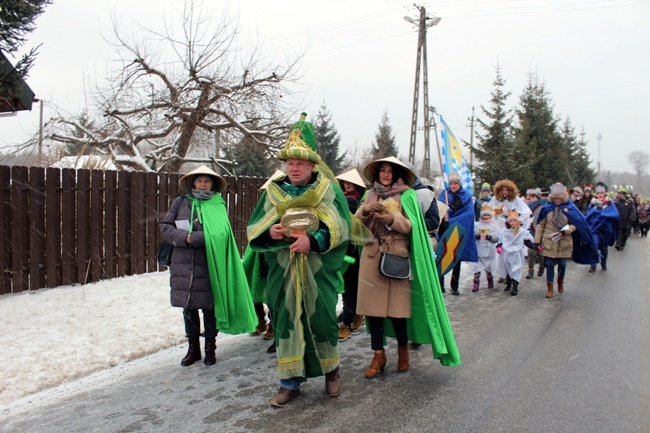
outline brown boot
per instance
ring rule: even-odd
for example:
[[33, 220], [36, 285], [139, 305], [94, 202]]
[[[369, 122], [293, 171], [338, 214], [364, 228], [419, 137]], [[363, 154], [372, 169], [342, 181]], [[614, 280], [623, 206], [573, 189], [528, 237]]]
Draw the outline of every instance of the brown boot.
[[554, 286], [553, 288], [554, 283], [552, 282], [547, 282], [547, 289], [546, 298], [550, 298], [553, 296]]
[[216, 349], [216, 337], [205, 337], [205, 352], [204, 365], [208, 366], [216, 364], [216, 357], [215, 353]]
[[181, 365], [185, 367], [191, 365], [195, 362], [201, 360], [201, 355], [200, 342], [198, 337], [188, 339], [189, 345], [188, 352], [182, 360]]
[[387, 361], [384, 350], [374, 350], [374, 356], [368, 369], [366, 370], [365, 375], [366, 378], [369, 379], [376, 377], [380, 371], [383, 371]]
[[267, 324], [266, 320], [263, 316], [262, 318], [258, 318], [258, 324], [255, 329], [256, 330], [249, 335], [253, 336], [262, 335], [267, 331]]
[[399, 372], [404, 372], [408, 371], [410, 364], [409, 349], [408, 345], [404, 346], [398, 346], [398, 366], [397, 368]]
[[273, 340], [274, 336], [273, 328], [272, 327], [271, 323], [269, 323], [267, 328], [266, 332], [262, 334], [263, 339], [268, 340]]
[[338, 337], [339, 341], [344, 341], [350, 338], [351, 334], [351, 327], [347, 325], [343, 324], [340, 324], [339, 332], [338, 333]]
[[562, 294], [564, 291], [563, 282], [563, 278], [558, 278], [557, 283], [558, 283], [557, 288], [558, 293]]

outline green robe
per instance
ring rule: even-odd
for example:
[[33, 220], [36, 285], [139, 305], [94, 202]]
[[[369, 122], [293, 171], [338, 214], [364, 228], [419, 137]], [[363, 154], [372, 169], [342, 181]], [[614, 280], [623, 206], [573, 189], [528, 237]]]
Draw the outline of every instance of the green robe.
[[[412, 225], [410, 236], [410, 255], [413, 278], [411, 282], [411, 318], [407, 319], [408, 336], [410, 341], [421, 344], [432, 344], [433, 356], [446, 366], [457, 366], [461, 364], [460, 355], [453, 335], [440, 285], [432, 249], [423, 216], [414, 190], [408, 189], [401, 194], [400, 203]], [[386, 336], [395, 337], [390, 320], [385, 318], [384, 322]]]
[[[248, 228], [248, 236], [252, 253], [262, 253], [269, 267], [266, 285], [266, 303], [272, 311], [272, 322], [277, 350], [279, 375], [281, 379], [316, 377], [332, 371], [338, 367], [340, 359], [336, 306], [338, 301], [339, 271], [342, 266], [348, 243], [350, 216], [346, 198], [339, 187], [319, 173], [314, 182], [306, 190], [294, 196], [295, 190], [284, 183], [282, 178], [271, 183], [263, 194], [251, 217]], [[272, 225], [278, 223], [288, 208], [308, 208], [315, 212], [322, 226], [326, 227], [329, 237], [329, 248], [323, 253], [290, 253], [288, 246], [294, 240], [287, 238], [262, 246], [253, 241], [268, 230]], [[254, 256], [251, 252], [250, 263], [256, 263]]]

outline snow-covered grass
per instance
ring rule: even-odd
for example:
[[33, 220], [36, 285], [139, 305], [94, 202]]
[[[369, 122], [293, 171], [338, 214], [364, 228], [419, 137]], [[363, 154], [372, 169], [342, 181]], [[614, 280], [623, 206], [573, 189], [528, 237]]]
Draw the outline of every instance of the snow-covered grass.
[[0, 345], [2, 352], [0, 359], [0, 405], [6, 404], [19, 398], [104, 369], [177, 345], [185, 340], [181, 309], [171, 307], [169, 303], [169, 275], [167, 271], [102, 281], [94, 284], [68, 286], [0, 296]]

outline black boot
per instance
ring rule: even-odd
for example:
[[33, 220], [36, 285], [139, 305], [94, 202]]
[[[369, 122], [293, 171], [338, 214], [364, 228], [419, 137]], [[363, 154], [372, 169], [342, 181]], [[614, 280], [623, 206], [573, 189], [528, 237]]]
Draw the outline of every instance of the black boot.
[[508, 275], [506, 278], [506, 286], [504, 290], [505, 291], [510, 291], [512, 286], [512, 280]]
[[216, 347], [216, 337], [205, 337], [205, 354], [204, 365], [208, 366], [216, 364], [216, 353], [215, 355]]
[[199, 339], [200, 338], [197, 337], [188, 339], [189, 345], [188, 351], [185, 357], [181, 360], [181, 365], [185, 367], [191, 365], [195, 362], [201, 359], [201, 352]]
[[518, 286], [519, 282], [512, 280], [512, 285], [511, 294], [512, 296], [516, 296], [518, 293]]

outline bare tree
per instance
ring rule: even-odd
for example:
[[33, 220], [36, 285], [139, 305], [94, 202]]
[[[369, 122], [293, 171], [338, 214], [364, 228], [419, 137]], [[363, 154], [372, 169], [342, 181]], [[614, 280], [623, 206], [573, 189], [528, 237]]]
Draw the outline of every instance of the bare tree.
[[[96, 153], [110, 154], [116, 166], [138, 170], [176, 172], [187, 162], [222, 164], [218, 151], [220, 142], [238, 142], [247, 137], [264, 146], [270, 154], [277, 150], [286, 136], [287, 126], [295, 110], [290, 106], [293, 94], [289, 90], [289, 85], [296, 82], [299, 57], [285, 65], [264, 64], [259, 46], [241, 47], [237, 20], [224, 11], [219, 20], [192, 1], [187, 1], [182, 9], [177, 11], [182, 24], [180, 34], [167, 22], [162, 32], [141, 28], [143, 34], [125, 38], [114, 18], [115, 51], [119, 54], [119, 70], [95, 90], [98, 110], [102, 117], [94, 120], [91, 127], [79, 123], [78, 118], [62, 117], [48, 123], [48, 138], [57, 142], [92, 148]], [[179, 22], [178, 17], [169, 22]]]
[[631, 152], [628, 156], [628, 161], [633, 167], [636, 173], [636, 181], [637, 189], [640, 185], [640, 182], [642, 177], [645, 173], [647, 169], [650, 164], [650, 155], [643, 151], [638, 150]]

